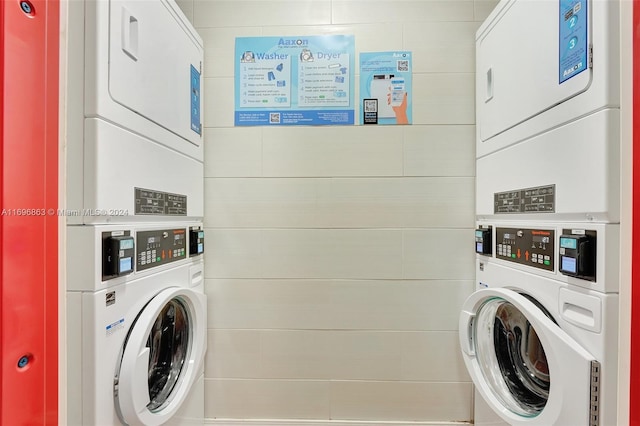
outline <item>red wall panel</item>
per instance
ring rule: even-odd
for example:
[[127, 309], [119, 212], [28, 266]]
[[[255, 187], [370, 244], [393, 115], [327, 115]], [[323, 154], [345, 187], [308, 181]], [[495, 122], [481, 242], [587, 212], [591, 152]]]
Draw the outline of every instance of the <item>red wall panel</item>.
[[[2, 78], [0, 127], [2, 132], [2, 146], [0, 150], [0, 191], [2, 213], [0, 220], [1, 289], [0, 294], [0, 344], [1, 350], [0, 425], [56, 425], [58, 420], [58, 241], [57, 237], [58, 219], [56, 214], [58, 195], [58, 87], [59, 5], [56, 0], [1, 0], [0, 5], [1, 44], [0, 53], [0, 74]], [[22, 367], [20, 359], [27, 360]]]

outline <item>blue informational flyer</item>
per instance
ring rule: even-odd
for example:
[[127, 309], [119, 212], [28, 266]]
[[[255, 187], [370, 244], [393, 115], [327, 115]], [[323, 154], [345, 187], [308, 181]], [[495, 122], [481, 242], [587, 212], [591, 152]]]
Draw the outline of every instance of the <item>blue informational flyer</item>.
[[411, 124], [412, 120], [412, 61], [411, 52], [405, 51], [396, 51], [394, 52], [369, 52], [360, 54], [360, 124]]
[[325, 36], [277, 37], [236, 37], [235, 52], [235, 126], [276, 125], [354, 125], [354, 66], [355, 56], [354, 37], [349, 35], [329, 35]]
[[559, 17], [559, 82], [560, 84], [584, 71], [588, 68], [588, 13], [586, 0], [560, 0]]

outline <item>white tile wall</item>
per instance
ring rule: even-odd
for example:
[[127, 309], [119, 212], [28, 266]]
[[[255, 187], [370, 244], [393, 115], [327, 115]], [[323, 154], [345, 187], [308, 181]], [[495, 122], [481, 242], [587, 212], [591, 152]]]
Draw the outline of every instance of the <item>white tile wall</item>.
[[[196, 26], [205, 42], [205, 224], [207, 235], [205, 283], [208, 300], [208, 350], [206, 362], [206, 413], [207, 418], [250, 419], [362, 420], [373, 424], [384, 421], [461, 422], [472, 420], [472, 387], [459, 353], [457, 331], [459, 308], [473, 289], [473, 252], [475, 159], [474, 62], [475, 31], [498, 0], [181, 0], [179, 4]], [[238, 36], [353, 34], [357, 51], [411, 50], [414, 56], [413, 126], [233, 127], [234, 42]]]

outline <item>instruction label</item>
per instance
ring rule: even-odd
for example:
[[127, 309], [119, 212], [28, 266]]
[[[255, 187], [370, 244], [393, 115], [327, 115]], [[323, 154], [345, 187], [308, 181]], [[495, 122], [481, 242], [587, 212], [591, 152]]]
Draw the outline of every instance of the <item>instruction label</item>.
[[291, 125], [354, 124], [354, 104], [353, 100], [354, 36], [335, 35], [329, 36], [279, 37], [236, 37], [235, 126], [274, 125]]
[[559, 17], [559, 82], [560, 84], [584, 71], [588, 68], [588, 22], [587, 0], [560, 0]]

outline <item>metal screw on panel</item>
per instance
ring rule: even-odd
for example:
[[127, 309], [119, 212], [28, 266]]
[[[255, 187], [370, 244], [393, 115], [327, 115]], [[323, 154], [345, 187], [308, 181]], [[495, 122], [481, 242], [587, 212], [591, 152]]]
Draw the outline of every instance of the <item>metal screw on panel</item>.
[[29, 357], [25, 355], [20, 358], [18, 362], [18, 367], [21, 368], [25, 368], [29, 362]]
[[33, 15], [34, 13], [34, 9], [31, 3], [27, 1], [21, 1], [20, 4], [20, 6], [23, 12], [29, 15]]

